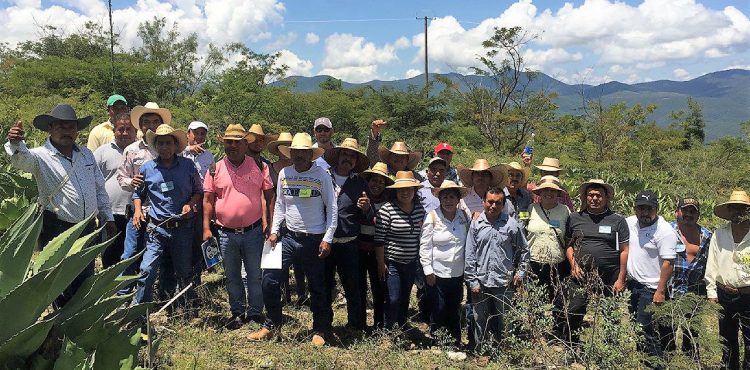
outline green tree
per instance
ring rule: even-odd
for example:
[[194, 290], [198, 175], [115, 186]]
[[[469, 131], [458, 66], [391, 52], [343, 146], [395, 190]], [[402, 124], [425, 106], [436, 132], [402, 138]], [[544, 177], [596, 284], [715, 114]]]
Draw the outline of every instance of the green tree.
[[339, 79], [334, 78], [330, 77], [327, 77], [324, 81], [319, 84], [320, 89], [322, 90], [333, 91], [338, 91], [343, 90], [342, 83], [343, 82]]
[[671, 112], [670, 117], [674, 124], [678, 125], [683, 131], [683, 148], [688, 149], [694, 146], [696, 143], [703, 144], [705, 140], [705, 121], [703, 116], [701, 104], [691, 97], [687, 97], [688, 112], [683, 111]]

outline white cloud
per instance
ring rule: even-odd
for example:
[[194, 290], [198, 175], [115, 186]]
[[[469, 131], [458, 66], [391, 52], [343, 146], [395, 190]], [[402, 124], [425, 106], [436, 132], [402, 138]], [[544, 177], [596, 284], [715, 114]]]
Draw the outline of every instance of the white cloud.
[[274, 52], [278, 50], [286, 48], [297, 40], [297, 34], [294, 32], [288, 32], [288, 33], [277, 37], [274, 41], [264, 46], [264, 50], [265, 49], [271, 52]]
[[682, 68], [677, 68], [672, 71], [674, 77], [678, 80], [685, 80], [689, 78], [690, 77], [690, 73], [686, 70]]
[[410, 69], [406, 71], [404, 77], [408, 79], [419, 75], [423, 73], [423, 71], [418, 69]]
[[318, 43], [320, 39], [320, 38], [317, 34], [310, 32], [305, 35], [305, 43], [308, 44], [313, 45]]
[[[571, 53], [561, 48], [550, 48], [552, 49], [540, 50], [527, 49], [523, 54], [523, 57], [526, 63], [531, 66], [539, 66], [550, 65], [575, 61], [579, 61], [583, 59], [583, 55], [581, 52]], [[537, 69], [536, 67], [531, 69]]]
[[313, 63], [309, 60], [300, 59], [297, 55], [290, 51], [286, 49], [280, 51], [280, 55], [276, 62], [276, 65], [286, 65], [290, 68], [287, 71], [286, 76], [312, 76], [311, 72], [313, 67]]
[[373, 80], [378, 79], [377, 65], [356, 66], [350, 66], [334, 68], [324, 68], [317, 74], [322, 75], [329, 75], [347, 82], [357, 83], [366, 82]]
[[350, 82], [363, 82], [375, 79], [394, 78], [389, 75], [379, 75], [378, 66], [390, 63], [399, 60], [395, 52], [399, 48], [408, 47], [408, 39], [400, 38], [393, 43], [387, 43], [380, 47], [362, 37], [346, 33], [342, 34], [334, 33], [325, 39], [325, 56], [322, 62], [323, 69], [318, 74], [326, 74]]
[[402, 49], [407, 48], [411, 46], [409, 39], [403, 36], [396, 40], [395, 44], [394, 42], [394, 47], [397, 49]]

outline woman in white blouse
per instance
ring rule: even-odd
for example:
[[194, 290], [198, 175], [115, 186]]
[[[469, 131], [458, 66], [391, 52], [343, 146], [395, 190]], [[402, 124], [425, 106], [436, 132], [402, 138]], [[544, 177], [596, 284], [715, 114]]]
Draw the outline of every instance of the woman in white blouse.
[[446, 330], [453, 338], [456, 345], [460, 344], [461, 332], [459, 311], [463, 297], [464, 249], [471, 218], [467, 213], [458, 207], [460, 201], [467, 193], [467, 188], [459, 186], [452, 181], [445, 180], [440, 187], [432, 190], [434, 194], [440, 201], [440, 207], [430, 212], [425, 218], [420, 241], [420, 261], [426, 277], [427, 289], [427, 298], [431, 307], [431, 333], [441, 328]]

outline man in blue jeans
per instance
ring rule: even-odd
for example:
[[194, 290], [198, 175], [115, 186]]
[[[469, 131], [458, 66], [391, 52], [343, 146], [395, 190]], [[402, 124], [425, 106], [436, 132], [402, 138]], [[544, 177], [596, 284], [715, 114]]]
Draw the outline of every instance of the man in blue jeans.
[[677, 235], [667, 221], [657, 215], [658, 207], [658, 197], [653, 191], [645, 190], [636, 195], [634, 206], [635, 215], [626, 218], [630, 236], [629, 245], [629, 251], [627, 263], [628, 285], [631, 292], [630, 301], [630, 309], [643, 329], [645, 340], [643, 344], [645, 352], [652, 356], [662, 356], [664, 350], [669, 344], [671, 337], [671, 328], [654, 322], [652, 314], [645, 309], [652, 304], [658, 305], [665, 302], [667, 294], [667, 285], [671, 278], [678, 240]]
[[[236, 329], [249, 320], [262, 323], [263, 297], [261, 282], [262, 277], [260, 265], [264, 238], [262, 227], [262, 198], [265, 197], [266, 204], [273, 204], [274, 193], [268, 167], [259, 168], [255, 161], [246, 154], [247, 141], [255, 140], [255, 135], [247, 133], [241, 125], [233, 124], [228, 126], [222, 140], [226, 157], [217, 163], [214, 172], [205, 174], [203, 208], [203, 241], [208, 240], [212, 237], [210, 221], [215, 219], [227, 282], [227, 288], [232, 316], [226, 327], [231, 330]], [[242, 279], [242, 272], [243, 261], [247, 273], [248, 297]], [[267, 219], [272, 219], [272, 207], [267, 207], [268, 212]], [[246, 309], [246, 295], [250, 309]]]
[[[145, 136], [149, 146], [155, 148], [158, 157], [142, 165], [139, 172], [143, 177], [143, 187], [133, 193], [134, 212], [133, 221], [134, 227], [138, 229], [146, 222], [146, 251], [140, 266], [141, 276], [137, 283], [137, 290], [134, 303], [150, 302], [157, 270], [161, 271], [161, 282], [176, 281], [180, 288], [186, 288], [192, 280], [192, 243], [194, 211], [202, 197], [202, 188], [197, 170], [191, 160], [176, 155], [187, 146], [187, 137], [183, 130], [176, 130], [167, 125], [160, 125], [155, 132], [148, 131]], [[143, 199], [148, 199], [151, 205], [147, 218], [142, 209]], [[171, 266], [177, 278], [168, 275], [165, 261], [171, 261]], [[190, 289], [187, 295], [189, 301], [194, 290]]]
[[[271, 339], [282, 326], [281, 291], [281, 283], [286, 277], [285, 273], [295, 258], [301, 258], [309, 288], [313, 318], [313, 331], [312, 344], [322, 347], [325, 343], [324, 335], [330, 330], [330, 318], [333, 313], [325, 291], [325, 258], [329, 255], [334, 234], [337, 224], [337, 206], [336, 197], [330, 175], [322, 168], [314, 164], [313, 160], [321, 156], [325, 149], [312, 147], [312, 140], [309, 134], [299, 133], [294, 136], [291, 145], [279, 145], [279, 151], [292, 160], [293, 165], [281, 169], [277, 184], [277, 192], [271, 234], [268, 241], [277, 248], [276, 243], [281, 239], [282, 257], [282, 268], [265, 270], [263, 276], [263, 295], [267, 318], [261, 329], [249, 335], [248, 339], [256, 341]], [[280, 229], [283, 221], [286, 225], [284, 230]]]

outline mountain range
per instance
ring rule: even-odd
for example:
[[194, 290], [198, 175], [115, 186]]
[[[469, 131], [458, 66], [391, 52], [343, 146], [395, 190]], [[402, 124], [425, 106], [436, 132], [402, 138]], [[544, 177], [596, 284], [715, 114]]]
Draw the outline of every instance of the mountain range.
[[[711, 140], [726, 136], [741, 136], [740, 123], [750, 120], [750, 70], [732, 69], [709, 73], [687, 81], [662, 80], [631, 84], [612, 81], [598, 85], [578, 84], [570, 85], [539, 72], [528, 88], [533, 91], [543, 90], [559, 94], [555, 101], [559, 107], [558, 114], [575, 114], [580, 111], [582, 95], [590, 99], [600, 99], [605, 104], [612, 104], [624, 101], [629, 105], [639, 103], [643, 105], [655, 104], [658, 108], [648, 117], [662, 127], [670, 124], [670, 112], [682, 110], [688, 111], [687, 98], [691, 97], [701, 104], [706, 125], [705, 130], [707, 139]], [[354, 83], [342, 82], [343, 89], [353, 89], [368, 85], [376, 89], [387, 87], [405, 91], [411, 84], [420, 88], [424, 86], [424, 74], [407, 79], [388, 81], [375, 80], [363, 83]], [[296, 76], [288, 77], [275, 83], [288, 85], [294, 92], [311, 92], [318, 91], [322, 82], [330, 77], [323, 75], [310, 77]], [[466, 90], [466, 81], [488, 84], [488, 77], [472, 75], [464, 76], [456, 73], [440, 74], [458, 84], [460, 89]], [[433, 84], [433, 94], [445, 87], [441, 84]]]

